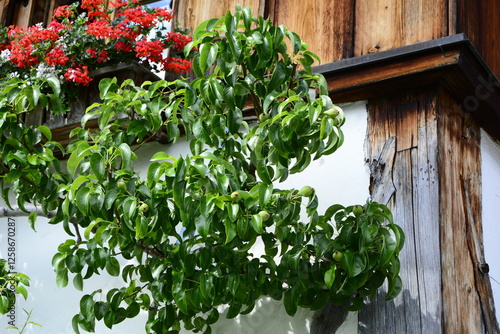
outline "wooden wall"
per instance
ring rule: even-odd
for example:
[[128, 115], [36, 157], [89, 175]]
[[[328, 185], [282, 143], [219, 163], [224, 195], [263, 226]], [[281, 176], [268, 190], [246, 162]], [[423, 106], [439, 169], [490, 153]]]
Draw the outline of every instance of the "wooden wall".
[[464, 32], [474, 44], [479, 53], [496, 76], [498, 78], [500, 78], [500, 58], [499, 54], [500, 46], [500, 1], [496, 0], [478, 0], [474, 1], [466, 0], [456, 0], [457, 4], [456, 13], [456, 32]]
[[283, 24], [289, 29], [298, 33], [304, 42], [308, 44], [311, 51], [318, 54], [322, 60], [322, 64], [354, 56], [355, 0], [291, 0], [287, 1], [279, 0], [266, 0], [266, 15], [276, 24]]
[[393, 301], [385, 302], [385, 292], [380, 291], [372, 303], [359, 312], [359, 333], [440, 333], [442, 325], [441, 318], [442, 307], [441, 284], [439, 205], [437, 135], [437, 103], [436, 86], [426, 88], [373, 99], [368, 102], [367, 158], [373, 178], [371, 186], [372, 199], [389, 205], [393, 211], [395, 221], [402, 227], [406, 234], [406, 241], [400, 257], [401, 265], [401, 276], [404, 286], [402, 293]]
[[249, 6], [252, 10], [253, 16], [265, 15], [264, 10], [265, 0], [173, 0], [172, 8], [176, 13], [176, 18], [182, 28], [193, 30], [202, 22], [208, 19], [222, 17], [229, 10], [234, 11], [237, 4], [244, 6]]
[[496, 0], [480, 0], [476, 1], [460, 0], [292, 0], [174, 0], [174, 7], [181, 25], [192, 29], [199, 23], [207, 19], [221, 16], [228, 10], [234, 10], [236, 3], [251, 6], [254, 14], [260, 14], [271, 19], [276, 24], [283, 24], [300, 35], [304, 41], [309, 44], [311, 50], [319, 55], [323, 64], [343, 59], [382, 51], [464, 32], [468, 35], [495, 74], [500, 78], [500, 58], [497, 54], [500, 47], [500, 2]]
[[393, 209], [395, 221], [404, 229], [407, 239], [401, 255], [401, 275], [404, 285], [403, 293], [393, 301], [386, 302], [384, 292], [380, 292], [370, 305], [359, 312], [359, 333], [479, 333], [499, 333], [488, 274], [481, 265], [485, 262], [482, 246], [481, 195], [480, 134], [478, 125], [445, 90], [437, 85], [431, 86], [370, 100], [368, 106], [368, 158], [372, 176], [371, 192], [374, 200], [388, 203]]
[[469, 113], [465, 112], [444, 89], [439, 89], [439, 103], [437, 107], [439, 118], [438, 127], [440, 131], [438, 146], [439, 158], [438, 162], [439, 184], [439, 205], [441, 256], [443, 296], [443, 318], [445, 333], [500, 333], [495, 316], [491, 287], [487, 270], [482, 266], [485, 262], [483, 247], [481, 209], [482, 196], [481, 189], [481, 175], [480, 128]]

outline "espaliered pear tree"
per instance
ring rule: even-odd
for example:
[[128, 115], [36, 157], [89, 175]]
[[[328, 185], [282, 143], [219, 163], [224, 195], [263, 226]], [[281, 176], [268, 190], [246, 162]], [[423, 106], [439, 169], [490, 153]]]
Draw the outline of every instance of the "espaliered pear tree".
[[[108, 291], [96, 291], [81, 298], [79, 314], [73, 318], [74, 330], [94, 331], [95, 321], [103, 321], [109, 328], [146, 310], [149, 315], [145, 331], [149, 333], [176, 333], [182, 328], [211, 333], [210, 325], [219, 319], [218, 305], [228, 305], [227, 318], [250, 312], [261, 295], [283, 301], [287, 313], [293, 316], [299, 307], [319, 309], [328, 301], [356, 311], [387, 281], [387, 299], [394, 298], [401, 290], [398, 255], [404, 243], [404, 233], [393, 221], [391, 213], [385, 206], [372, 202], [355, 206], [332, 205], [323, 213], [317, 212], [318, 200], [313, 188], [284, 189], [279, 186], [291, 174], [302, 172], [312, 160], [334, 153], [343, 142], [344, 113], [329, 98], [325, 79], [311, 70], [315, 57], [295, 33], [262, 18], [253, 18], [249, 8], [237, 8], [236, 13], [204, 22], [193, 32], [193, 42], [186, 47], [186, 52], [197, 51], [193, 60], [194, 80], [146, 82], [138, 88], [130, 80], [118, 85], [116, 79], [105, 79], [100, 82], [101, 103], [90, 106], [79, 127], [71, 132], [73, 141], [65, 148], [52, 140], [50, 130], [46, 126], [28, 127], [19, 121], [21, 114], [35, 107], [19, 81], [5, 82], [0, 99], [0, 165], [2, 194], [5, 201], [14, 195], [21, 210], [29, 204], [37, 206], [42, 214], [54, 213], [49, 223], [61, 226], [69, 235], [52, 259], [58, 285], [64, 288], [71, 280], [76, 289], [82, 289], [85, 279], [103, 272], [122, 277], [124, 284]], [[161, 151], [153, 155], [147, 172], [141, 174], [134, 169], [135, 152], [162, 134], [172, 141], [189, 140], [190, 154], [180, 157]], [[2, 312], [7, 311], [9, 291], [0, 284]], [[265, 255], [253, 257], [253, 248], [258, 240], [265, 246]], [[89, 131], [85, 126], [91, 118], [98, 118], [98, 130]], [[61, 168], [56, 151], [67, 159], [67, 168]], [[14, 276], [23, 292], [26, 278]], [[119, 258], [134, 260], [121, 268]], [[38, 212], [32, 212], [29, 221], [34, 223]]]

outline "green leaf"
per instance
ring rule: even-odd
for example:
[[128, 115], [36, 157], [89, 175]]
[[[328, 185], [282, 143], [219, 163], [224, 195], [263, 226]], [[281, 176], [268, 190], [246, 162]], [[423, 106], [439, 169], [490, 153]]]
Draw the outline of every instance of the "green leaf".
[[66, 269], [61, 269], [63, 270], [58, 270], [56, 273], [56, 283], [59, 288], [62, 288], [67, 286], [68, 284], [68, 270]]
[[207, 273], [203, 273], [200, 278], [200, 291], [203, 298], [208, 300], [212, 298], [212, 289], [214, 288], [213, 281], [213, 276]]
[[16, 288], [16, 292], [22, 295], [25, 300], [27, 299], [28, 294], [27, 290], [24, 286], [20, 285], [17, 285]]
[[93, 153], [91, 156], [90, 161], [90, 165], [92, 170], [96, 176], [98, 180], [103, 181], [106, 175], [105, 161], [101, 154], [97, 153]]
[[274, 70], [270, 80], [268, 84], [267, 85], [267, 91], [270, 92], [277, 90], [280, 85], [287, 79], [288, 73], [288, 72], [285, 66], [281, 60], [280, 62], [278, 62]]
[[91, 194], [91, 190], [87, 187], [82, 187], [77, 191], [76, 196], [76, 204], [79, 210], [85, 215], [89, 214], [88, 213]]
[[204, 238], [207, 238], [208, 234], [210, 231], [210, 229], [211, 221], [206, 219], [206, 217], [202, 215], [201, 215], [195, 218], [195, 224], [197, 232]]
[[174, 160], [176, 159], [170, 156], [170, 155], [165, 152], [160, 151], [160, 152], [155, 153], [151, 159], [151, 161], [168, 160]]
[[257, 163], [257, 173], [259, 177], [263, 182], [267, 184], [271, 184], [272, 182], [271, 175], [270, 175], [266, 160], [264, 159], [260, 159]]
[[234, 221], [226, 220], [224, 222], [226, 238], [225, 242], [226, 244], [232, 241], [235, 237], [237, 235], [236, 224]]
[[70, 156], [67, 162], [67, 168], [69, 173], [73, 176], [74, 176], [79, 165], [82, 159], [86, 156], [90, 155], [91, 153], [89, 150], [90, 147], [87, 141], [81, 141], [75, 146], [77, 146], [76, 148]]
[[386, 296], [386, 300], [390, 300], [393, 299], [399, 295], [399, 294], [402, 290], [402, 281], [399, 275], [392, 279], [388, 279], [388, 291]]
[[242, 303], [237, 300], [233, 300], [229, 305], [229, 308], [227, 313], [226, 316], [227, 319], [232, 319], [239, 315], [242, 307]]
[[394, 233], [396, 239], [397, 245], [395, 252], [398, 255], [404, 245], [405, 241], [405, 234], [402, 228], [399, 226], [395, 224], [389, 224], [388, 226]]
[[385, 231], [386, 233], [381, 236], [382, 240], [382, 243], [380, 251], [380, 258], [379, 263], [380, 267], [383, 267], [388, 264], [392, 257], [398, 245], [397, 246], [396, 238], [388, 233], [389, 232]]
[[105, 313], [104, 318], [104, 323], [109, 329], [113, 329], [112, 328], [115, 323], [115, 312], [112, 310], [110, 309]]
[[230, 292], [233, 296], [236, 296], [237, 291], [240, 284], [240, 275], [236, 274], [232, 273], [234, 274], [230, 274], [228, 278], [228, 288]]
[[127, 307], [126, 312], [126, 317], [128, 318], [132, 318], [136, 317], [139, 313], [140, 311], [140, 307], [139, 303], [135, 302], [133, 302]]
[[261, 234], [264, 232], [263, 227], [263, 221], [262, 217], [258, 214], [255, 214], [253, 215], [251, 220], [252, 226], [256, 233]]
[[351, 299], [351, 305], [347, 306], [346, 308], [347, 310], [352, 312], [359, 311], [364, 305], [364, 301], [363, 297], [355, 297]]
[[76, 334], [80, 334], [79, 329], [79, 314], [78, 314], [74, 316], [73, 315], [72, 322], [72, 327], [74, 331]]
[[284, 303], [285, 309], [288, 315], [293, 316], [296, 314], [298, 308], [299, 298], [296, 288], [293, 287], [286, 290], [285, 289], [284, 296]]
[[192, 61], [192, 69], [195, 74], [198, 78], [200, 78], [204, 76], [204, 71], [201, 64], [200, 63], [200, 54], [195, 54]]
[[293, 48], [293, 54], [297, 54], [300, 50], [300, 49], [302, 42], [300, 38], [296, 33], [289, 30], [288, 31], [287, 29], [286, 34], [290, 40]]
[[122, 167], [120, 168], [124, 169], [131, 168], [131, 158], [136, 155], [134, 154], [133, 154], [130, 148], [130, 146], [125, 143], [121, 143], [118, 148], [121, 154], [122, 160]]
[[118, 79], [114, 78], [103, 78], [99, 83], [100, 98], [104, 101], [105, 97], [110, 89], [114, 86], [117, 87], [116, 83]]
[[52, 133], [50, 129], [47, 126], [41, 125], [37, 127], [43, 134], [47, 139], [49, 141], [53, 140], [52, 139]]
[[356, 254], [348, 250], [347, 251], [343, 252], [342, 261], [342, 266], [347, 270], [349, 278], [350, 277], [354, 277], [358, 275], [365, 269], [366, 265], [366, 259], [360, 254]]
[[115, 277], [119, 276], [120, 272], [120, 265], [118, 261], [115, 257], [110, 257], [106, 263], [106, 269], [107, 271], [110, 275]]
[[223, 19], [213, 18], [203, 22], [197, 26], [193, 33], [193, 39], [196, 41], [208, 35], [207, 33], [211, 31], [211, 30]]
[[269, 184], [261, 183], [259, 187], [259, 203], [262, 208], [263, 208], [267, 205], [271, 198], [274, 189], [273, 184]]
[[83, 278], [81, 274], [82, 273], [77, 273], [73, 279], [73, 284], [76, 290], [81, 291], [83, 291]]
[[49, 76], [45, 78], [46, 81], [52, 89], [53, 93], [58, 96], [60, 95], [61, 88], [60, 87], [60, 82], [58, 78], [54, 76]]
[[174, 200], [177, 206], [183, 211], [185, 207], [185, 192], [186, 182], [184, 178], [186, 173], [186, 164], [183, 158], [181, 157], [176, 160], [174, 165], [175, 169], [175, 176], [173, 188], [173, 194]]
[[4, 295], [0, 295], [0, 314], [5, 314], [9, 311], [10, 307], [9, 299]]
[[212, 66], [216, 58], [218, 50], [218, 44], [202, 44], [200, 47], [200, 67], [203, 73]]
[[335, 279], [336, 273], [336, 267], [334, 266], [333, 265], [330, 269], [325, 272], [324, 277], [325, 285], [330, 289], [332, 286]]
[[94, 308], [95, 316], [98, 321], [99, 321], [104, 318], [105, 315], [108, 309], [109, 309], [108, 304], [104, 303], [106, 302], [99, 301], [95, 303]]
[[189, 312], [187, 300], [185, 292], [180, 284], [176, 284], [172, 292], [175, 302], [177, 306], [181, 312], [189, 316]]
[[29, 224], [32, 229], [32, 230], [36, 232], [35, 225], [36, 220], [37, 216], [37, 211], [35, 211], [31, 213], [28, 218]]

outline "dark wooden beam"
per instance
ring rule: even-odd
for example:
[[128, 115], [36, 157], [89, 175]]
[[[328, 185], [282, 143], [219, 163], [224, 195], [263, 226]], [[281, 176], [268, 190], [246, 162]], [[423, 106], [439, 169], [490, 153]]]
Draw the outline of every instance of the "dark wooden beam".
[[487, 66], [472, 44], [464, 34], [459, 34], [429, 41], [331, 63], [315, 67], [315, 71], [324, 75], [327, 81], [331, 96], [336, 103], [358, 101], [391, 94], [436, 83], [446, 88], [453, 97], [465, 111], [470, 112], [479, 124], [483, 128], [496, 140], [500, 140], [500, 83], [493, 73]]

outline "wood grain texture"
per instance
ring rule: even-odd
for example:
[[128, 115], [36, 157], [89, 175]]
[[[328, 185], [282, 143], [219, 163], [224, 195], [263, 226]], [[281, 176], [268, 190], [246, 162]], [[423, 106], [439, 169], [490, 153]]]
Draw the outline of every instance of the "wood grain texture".
[[6, 20], [12, 22], [11, 24], [28, 27], [29, 26], [34, 7], [34, 1], [29, 1], [28, 5], [24, 6], [22, 1], [17, 1], [13, 3], [12, 14], [7, 13], [13, 17], [6, 17]]
[[309, 44], [309, 49], [320, 57], [323, 63], [328, 63], [353, 56], [354, 16], [354, 0], [291, 0], [285, 1], [273, 0], [269, 1], [266, 7], [266, 16], [269, 16], [275, 24], [284, 24], [288, 29], [297, 33], [305, 43]]
[[363, 0], [356, 1], [355, 18], [354, 56], [362, 55], [395, 48], [401, 46], [446, 36], [448, 35], [448, 0]]
[[340, 306], [335, 305], [328, 301], [320, 310], [316, 311], [312, 320], [311, 325], [310, 334], [316, 334], [335, 333], [339, 328], [345, 321], [349, 312], [344, 308]]
[[457, 33], [464, 32], [474, 44], [480, 54], [496, 76], [500, 78], [500, 59], [498, 56], [498, 51], [500, 48], [500, 3], [496, 0], [484, 0], [478, 1], [460, 0], [456, 0], [456, 29]]
[[[375, 99], [369, 101], [368, 144], [367, 158], [370, 162], [372, 175], [374, 175], [373, 167], [381, 164], [380, 160], [376, 165], [373, 161], [386, 156], [386, 167], [393, 158], [392, 173], [382, 173], [392, 179], [373, 178], [371, 188], [373, 201], [386, 200], [375, 192], [378, 183], [392, 183], [395, 190], [389, 204], [393, 211], [395, 222], [401, 226], [406, 234], [406, 243], [400, 255], [402, 280], [404, 284], [402, 294], [392, 301], [385, 302], [385, 292], [380, 292], [366, 308], [360, 311], [359, 333], [439, 333], [441, 329], [441, 275], [439, 255], [439, 225], [437, 169], [436, 100], [436, 88], [432, 86], [421, 90]], [[395, 138], [393, 157], [383, 153]]]
[[440, 130], [439, 153], [439, 170], [441, 237], [441, 259], [443, 274], [443, 311], [444, 333], [500, 333], [495, 317], [490, 284], [487, 275], [481, 272], [479, 264], [484, 261], [482, 251], [481, 198], [480, 131], [476, 122], [466, 113], [459, 106], [447, 92], [441, 89], [439, 103], [439, 126]]
[[244, 6], [251, 6], [253, 16], [264, 15], [265, 0], [173, 0], [172, 8], [175, 12], [176, 17], [175, 19], [180, 25], [180, 27], [189, 29], [193, 31], [199, 24], [208, 19], [223, 17], [229, 9], [233, 13], [237, 4]]
[[[335, 101], [340, 102], [352, 101], [353, 97], [361, 90], [365, 95], [365, 98], [369, 98], [383, 95], [387, 93], [392, 93], [398, 90], [403, 90], [416, 85], [425, 85], [433, 81], [438, 81], [445, 71], [459, 63], [460, 55], [460, 51], [456, 50], [443, 56], [442, 52], [423, 55], [410, 59], [395, 59], [389, 62], [380, 63], [371, 68], [364, 68], [360, 66], [349, 71], [340, 71], [333, 76], [327, 78], [328, 88], [336, 97]], [[420, 76], [419, 80], [415, 80], [415, 76]]]
[[6, 21], [6, 16], [10, 0], [0, 0], [0, 25], [5, 26]]

